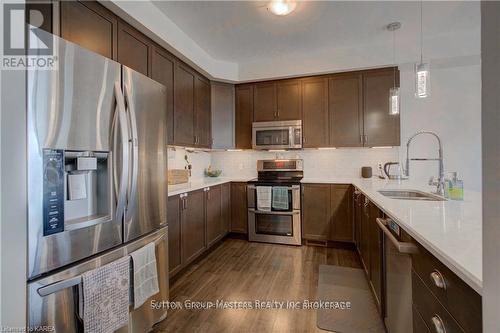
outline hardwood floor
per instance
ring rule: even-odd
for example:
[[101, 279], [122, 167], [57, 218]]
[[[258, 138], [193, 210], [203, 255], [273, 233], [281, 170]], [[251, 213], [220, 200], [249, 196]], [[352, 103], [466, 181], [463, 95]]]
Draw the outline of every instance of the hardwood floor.
[[[191, 266], [170, 288], [170, 302], [200, 301], [205, 302], [230, 301], [248, 301], [255, 305], [254, 300], [269, 301], [315, 301], [318, 278], [318, 268], [320, 264], [326, 264], [360, 268], [361, 266], [357, 253], [352, 250], [304, 246], [300, 247], [246, 242], [245, 240], [227, 239], [205, 258]], [[155, 326], [154, 332], [326, 332], [316, 327], [316, 310], [262, 309], [207, 309], [197, 310], [182, 308], [168, 311], [167, 319]]]

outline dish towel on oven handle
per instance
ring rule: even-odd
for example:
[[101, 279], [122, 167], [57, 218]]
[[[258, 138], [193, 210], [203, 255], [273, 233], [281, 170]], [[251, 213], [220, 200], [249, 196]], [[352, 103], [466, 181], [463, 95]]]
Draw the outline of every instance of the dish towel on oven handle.
[[281, 186], [276, 186], [272, 188], [272, 208], [275, 210], [282, 210], [284, 211], [289, 210], [289, 202], [288, 195], [289, 189], [290, 188]]
[[131, 253], [133, 272], [133, 293], [134, 309], [138, 308], [150, 297], [159, 292], [158, 276], [157, 271], [157, 265], [155, 253], [155, 243], [152, 242]]
[[111, 333], [128, 324], [129, 315], [130, 265], [130, 257], [128, 255], [120, 259], [82, 274], [82, 282], [79, 287], [80, 292], [79, 303], [79, 312], [82, 319], [85, 333]]
[[257, 206], [257, 210], [260, 211], [271, 211], [272, 193], [272, 187], [268, 186], [256, 186]]

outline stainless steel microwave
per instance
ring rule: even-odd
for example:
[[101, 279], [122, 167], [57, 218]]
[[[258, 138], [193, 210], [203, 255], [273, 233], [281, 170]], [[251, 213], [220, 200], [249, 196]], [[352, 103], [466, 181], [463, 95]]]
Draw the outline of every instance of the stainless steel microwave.
[[302, 149], [302, 120], [294, 120], [292, 121], [281, 121], [259, 122], [254, 122], [252, 128], [252, 145], [253, 149], [262, 150], [285, 149]]

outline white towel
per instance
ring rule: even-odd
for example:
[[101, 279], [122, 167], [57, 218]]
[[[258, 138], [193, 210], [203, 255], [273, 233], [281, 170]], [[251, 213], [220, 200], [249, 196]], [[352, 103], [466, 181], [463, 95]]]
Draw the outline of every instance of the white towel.
[[159, 292], [157, 269], [157, 265], [155, 253], [155, 245], [153, 241], [145, 246], [136, 251], [131, 254], [133, 265], [133, 285], [134, 305], [134, 309], [138, 308], [151, 296]]
[[271, 211], [272, 195], [272, 187], [268, 186], [257, 186], [256, 188], [257, 202], [257, 210], [262, 211]]
[[87, 272], [82, 275], [82, 282], [80, 292], [82, 293], [80, 307], [83, 313], [82, 319], [85, 333], [111, 333], [128, 324], [129, 314], [129, 291], [130, 257], [126, 256], [111, 263]]

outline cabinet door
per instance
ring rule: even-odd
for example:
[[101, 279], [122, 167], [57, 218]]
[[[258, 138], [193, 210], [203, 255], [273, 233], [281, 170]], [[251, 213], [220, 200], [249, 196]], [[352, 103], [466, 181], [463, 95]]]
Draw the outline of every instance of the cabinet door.
[[277, 89], [277, 119], [281, 121], [294, 120], [300, 120], [302, 115], [301, 108], [301, 85], [300, 80], [286, 80], [282, 81], [278, 81], [276, 91]]
[[363, 75], [364, 107], [364, 124], [365, 146], [400, 146], [400, 115], [389, 115], [389, 91], [394, 85], [394, 81], [399, 86], [399, 70], [385, 69], [384, 70], [370, 71]]
[[222, 227], [223, 235], [225, 235], [230, 231], [231, 215], [231, 186], [230, 182], [225, 184], [221, 185], [221, 205], [222, 213], [221, 211]]
[[361, 219], [361, 257], [366, 274], [369, 276], [370, 272], [370, 246], [369, 242], [370, 236], [369, 221], [370, 217], [369, 212], [369, 202], [367, 198], [363, 196], [362, 199], [362, 203], [361, 212], [362, 210]]
[[118, 20], [116, 16], [100, 5], [96, 2], [84, 1], [59, 1], [60, 9], [60, 36], [64, 39], [77, 44], [92, 51], [111, 59], [117, 60], [117, 42]]
[[221, 185], [218, 186], [210, 187], [209, 190], [205, 192], [206, 200], [206, 212], [207, 234], [207, 247], [211, 246], [223, 237], [223, 223], [222, 216], [221, 193]]
[[180, 204], [180, 200], [179, 196], [168, 197], [168, 208], [167, 212], [168, 228], [168, 236], [169, 258], [169, 275], [172, 276], [180, 270], [182, 264], [181, 249], [181, 235], [180, 212], [181, 207]]
[[381, 300], [382, 284], [382, 237], [381, 232], [375, 219], [383, 216], [377, 206], [370, 202], [369, 207], [369, 230], [370, 264], [370, 282], [372, 286], [379, 311], [381, 311], [381, 306], [382, 298]]
[[242, 85], [235, 88], [235, 99], [236, 103], [235, 112], [235, 148], [242, 149], [252, 149], [252, 133], [253, 111], [253, 85]]
[[325, 241], [329, 239], [330, 229], [331, 209], [330, 202], [331, 200], [330, 185], [324, 184], [304, 184], [302, 187], [302, 236], [304, 239]]
[[351, 193], [351, 185], [340, 185], [331, 185], [331, 225], [330, 240], [337, 241], [353, 242], [354, 238], [353, 239], [354, 234], [352, 217], [351, 206], [351, 202], [352, 198]]
[[329, 108], [330, 140], [330, 145], [334, 147], [354, 147], [363, 146], [362, 133], [363, 126], [362, 121], [362, 78], [360, 74], [339, 74], [329, 78]]
[[303, 147], [308, 148], [327, 147], [329, 144], [329, 135], [328, 131], [329, 127], [328, 120], [328, 79], [324, 78], [310, 78], [302, 81], [302, 93]]
[[174, 71], [175, 61], [173, 56], [158, 47], [154, 47], [152, 54], [151, 71], [151, 77], [166, 87], [167, 103], [167, 136], [168, 144], [174, 144], [174, 106], [173, 102], [174, 80]]
[[258, 83], [254, 85], [254, 122], [266, 121], [270, 121], [277, 120], [277, 109], [276, 86], [276, 82], [267, 82], [263, 83]]
[[197, 75], [195, 78], [195, 126], [196, 130], [195, 137], [195, 145], [201, 147], [206, 148], [210, 148], [211, 144], [211, 124], [210, 101], [210, 84], [208, 80]]
[[152, 47], [151, 42], [141, 33], [126, 23], [119, 20], [118, 25], [118, 54], [117, 61], [124, 65], [147, 76], [149, 75], [150, 69], [150, 58]]
[[360, 192], [356, 190], [355, 190], [353, 194], [353, 202], [352, 206], [353, 212], [353, 217], [355, 233], [355, 244], [359, 254], [360, 253], [361, 238], [361, 229], [362, 225], [361, 221], [362, 217], [362, 196]]
[[174, 143], [180, 145], [194, 145], [194, 132], [195, 108], [194, 104], [195, 98], [195, 77], [193, 72], [182, 64], [176, 62], [174, 78], [174, 127]]
[[234, 116], [235, 112], [235, 87], [231, 84], [216, 82], [212, 82], [211, 89], [211, 95], [212, 139], [212, 148], [217, 149], [226, 149], [235, 147], [235, 120]]
[[231, 183], [231, 232], [247, 234], [248, 226], [247, 194], [246, 193], [246, 183], [241, 183], [237, 182], [235, 183]]
[[182, 218], [181, 222], [182, 228], [182, 259], [183, 265], [187, 265], [202, 253], [206, 247], [205, 224], [205, 216], [204, 193], [203, 189], [197, 191], [189, 192], [185, 199], [184, 208], [182, 211]]

